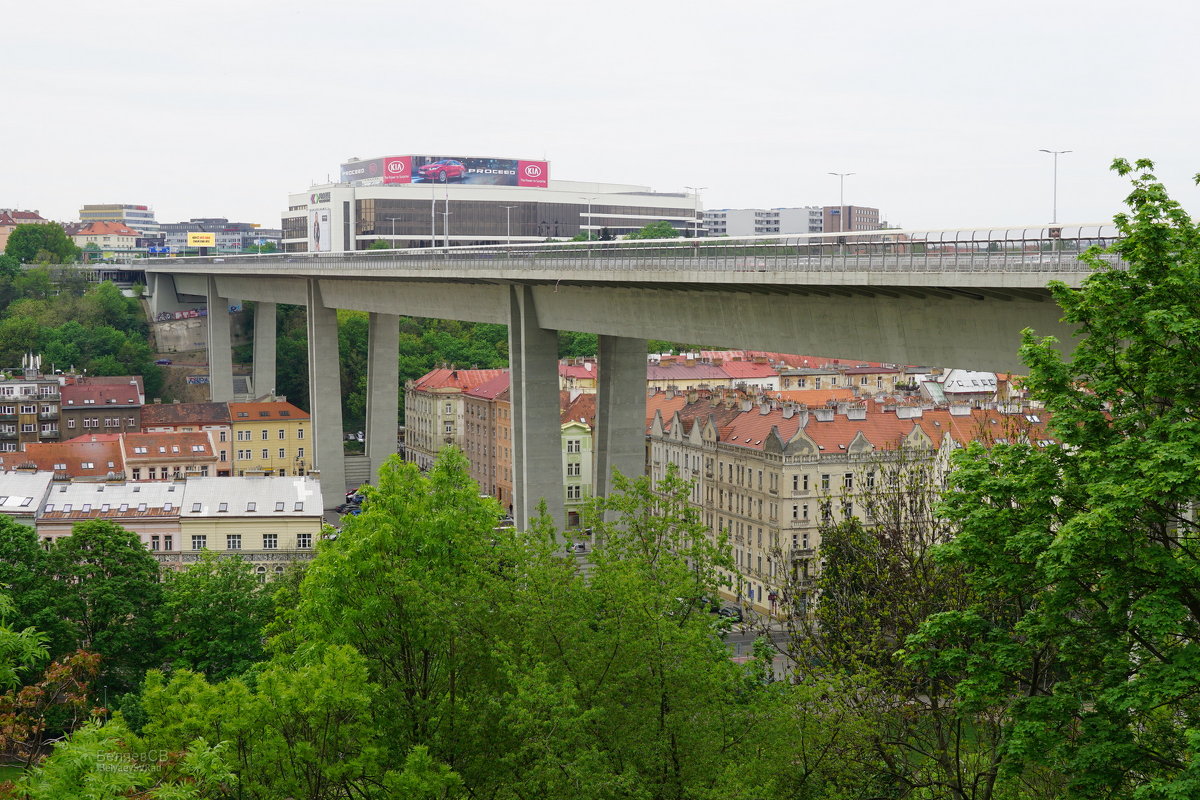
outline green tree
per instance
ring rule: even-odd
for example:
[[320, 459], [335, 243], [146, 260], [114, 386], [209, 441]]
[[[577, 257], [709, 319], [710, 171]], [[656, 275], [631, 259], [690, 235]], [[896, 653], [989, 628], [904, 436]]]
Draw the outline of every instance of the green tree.
[[1009, 705], [1004, 745], [1014, 767], [1047, 764], [1069, 780], [1067, 796], [1170, 798], [1200, 795], [1199, 672], [1194, 665], [1200, 644], [1200, 564], [1194, 510], [1200, 488], [1200, 300], [1193, 288], [1200, 279], [1200, 236], [1195, 225], [1152, 174], [1153, 163], [1116, 161], [1113, 169], [1133, 180], [1128, 211], [1115, 219], [1123, 238], [1112, 248], [1125, 264], [1115, 268], [1094, 250], [1082, 256], [1095, 270], [1077, 291], [1053, 282], [1050, 290], [1081, 337], [1071, 357], [1063, 358], [1051, 340], [1026, 331], [1021, 353], [1030, 370], [1026, 384], [1033, 398], [1044, 403], [1060, 445], [1014, 444], [967, 448], [958, 459], [945, 511], [962, 529], [944, 552], [966, 571], [974, 590], [1001, 610], [979, 607], [933, 616], [910, 644], [914, 661], [929, 671], [966, 670], [956, 688], [966, 709]]
[[211, 551], [204, 551], [199, 560], [182, 571], [166, 574], [163, 586], [163, 599], [158, 622], [165, 644], [163, 656], [176, 667], [200, 672], [210, 679], [219, 680], [245, 672], [251, 665], [263, 659], [262, 632], [270, 617], [272, 606], [271, 597], [264, 584], [260, 583], [252, 566], [239, 557], [222, 557]]
[[20, 224], [15, 226], [9, 237], [4, 253], [23, 263], [40, 262], [48, 257], [50, 263], [68, 264], [79, 260], [81, 251], [66, 234], [62, 226], [56, 223]]
[[61, 584], [62, 590], [56, 606], [65, 622], [74, 628], [80, 646], [104, 657], [102, 682], [113, 694], [127, 691], [137, 684], [146, 668], [158, 664], [160, 647], [155, 623], [161, 600], [158, 564], [136, 535], [109, 521], [92, 520], [75, 524], [71, 535], [58, 540], [50, 552], [49, 567]]
[[12, 605], [5, 617], [16, 629], [33, 628], [46, 635], [52, 656], [58, 656], [74, 650], [77, 644], [70, 627], [63, 622], [55, 606], [61, 590], [53, 576], [47, 551], [43, 549], [33, 528], [16, 523], [10, 516], [0, 516], [0, 587], [10, 595]]
[[622, 238], [629, 240], [679, 238], [682, 233], [668, 222], [664, 221], [659, 221], [648, 224], [639, 230], [630, 233]]
[[48, 651], [45, 635], [30, 627], [19, 629], [11, 625], [10, 621], [14, 614], [14, 606], [8, 595], [0, 593], [0, 690], [12, 689], [21, 685], [23, 672], [36, 666], [45, 660]]
[[366, 249], [371, 250], [382, 250], [393, 249], [393, 245], [384, 239], [377, 239]]

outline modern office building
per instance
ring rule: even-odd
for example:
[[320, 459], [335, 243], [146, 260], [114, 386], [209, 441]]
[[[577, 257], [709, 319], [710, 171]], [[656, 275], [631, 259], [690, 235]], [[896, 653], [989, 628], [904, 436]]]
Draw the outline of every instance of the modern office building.
[[154, 212], [151, 207], [144, 205], [116, 204], [89, 204], [82, 207], [79, 213], [79, 219], [81, 223], [103, 222], [112, 222], [121, 223], [144, 236], [155, 236], [159, 233], [160, 225], [155, 219]]
[[762, 209], [758, 208], [705, 210], [704, 221], [708, 236], [750, 236], [755, 235], [820, 233], [823, 229], [823, 209], [818, 206]]
[[398, 248], [564, 240], [589, 232], [597, 238], [622, 236], [654, 222], [665, 221], [691, 236], [703, 229], [697, 196], [680, 192], [656, 192], [647, 186], [550, 179], [547, 161], [474, 157], [446, 157], [410, 155], [351, 160], [341, 165], [340, 181], [290, 195], [287, 210], [282, 214], [283, 250], [297, 252], [361, 251], [380, 239]]

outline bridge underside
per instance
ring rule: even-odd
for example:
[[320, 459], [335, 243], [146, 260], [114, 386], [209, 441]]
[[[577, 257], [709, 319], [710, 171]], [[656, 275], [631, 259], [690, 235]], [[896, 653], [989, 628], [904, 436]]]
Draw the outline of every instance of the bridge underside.
[[[658, 339], [694, 344], [842, 357], [884, 362], [1021, 372], [1017, 351], [1022, 329], [1028, 327], [1069, 345], [1073, 340], [1071, 329], [1060, 321], [1062, 313], [1045, 289], [1010, 287], [841, 286], [782, 284], [736, 284], [696, 285], [628, 282], [618, 287], [584, 281], [463, 281], [377, 280], [331, 278], [318, 280], [327, 306], [379, 313], [509, 324], [510, 286], [529, 286], [540, 328], [644, 339]], [[223, 297], [273, 302], [306, 303], [303, 280], [219, 275], [216, 282]], [[177, 276], [181, 291], [188, 292], [193, 276]]]

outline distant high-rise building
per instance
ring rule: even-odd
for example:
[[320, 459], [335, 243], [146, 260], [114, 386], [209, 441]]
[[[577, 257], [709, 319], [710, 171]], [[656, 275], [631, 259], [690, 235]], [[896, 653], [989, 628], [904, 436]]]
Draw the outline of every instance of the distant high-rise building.
[[83, 206], [79, 213], [80, 222], [85, 223], [104, 221], [121, 223], [136, 231], [143, 236], [157, 236], [160, 230], [160, 225], [155, 219], [153, 208], [145, 205], [113, 204], [92, 204]]
[[760, 208], [704, 210], [704, 220], [708, 236], [747, 236], [756, 235], [821, 233], [823, 223], [822, 208], [818, 206], [764, 209]]

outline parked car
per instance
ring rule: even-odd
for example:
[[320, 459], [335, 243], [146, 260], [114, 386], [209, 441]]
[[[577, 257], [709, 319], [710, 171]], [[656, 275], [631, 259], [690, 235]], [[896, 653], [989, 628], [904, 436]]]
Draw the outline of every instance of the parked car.
[[582, 542], [574, 542], [569, 547], [569, 551], [576, 553], [586, 553], [587, 549], [586, 544]]
[[449, 159], [442, 159], [420, 167], [416, 170], [423, 179], [445, 183], [452, 179], [462, 180], [465, 176], [468, 169], [460, 161]]
[[168, 365], [172, 364], [172, 359], [162, 358], [154, 361], [154, 364], [159, 365]]
[[357, 513], [362, 510], [359, 502], [348, 502], [337, 506], [334, 510], [338, 513], [342, 514], [351, 513]]
[[730, 619], [735, 622], [743, 622], [743, 614], [740, 608], [731, 606], [723, 607], [717, 612], [719, 616]]

